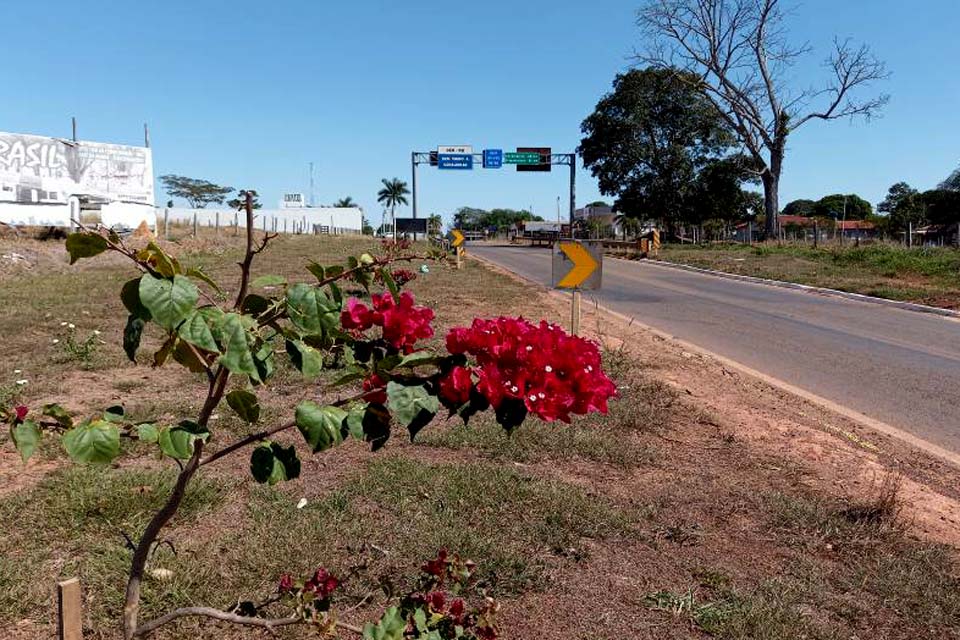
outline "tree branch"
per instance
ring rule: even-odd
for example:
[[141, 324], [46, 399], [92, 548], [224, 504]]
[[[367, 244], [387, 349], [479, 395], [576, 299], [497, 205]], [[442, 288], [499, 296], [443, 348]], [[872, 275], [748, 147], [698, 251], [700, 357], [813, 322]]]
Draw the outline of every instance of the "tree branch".
[[[305, 622], [302, 618], [295, 616], [273, 619], [244, 616], [208, 607], [185, 607], [175, 610], [142, 625], [137, 630], [133, 637], [137, 638], [144, 637], [166, 624], [183, 617], [202, 617], [209, 618], [243, 626], [260, 627], [272, 632], [276, 628]], [[334, 621], [335, 626], [359, 635], [363, 633], [362, 628], [339, 621]]]

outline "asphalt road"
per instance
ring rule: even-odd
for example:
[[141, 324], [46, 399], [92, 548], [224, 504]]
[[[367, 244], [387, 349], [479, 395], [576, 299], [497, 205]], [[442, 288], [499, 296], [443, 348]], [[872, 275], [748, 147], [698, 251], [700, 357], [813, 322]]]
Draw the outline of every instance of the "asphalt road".
[[[910, 433], [953, 452], [960, 452], [960, 324], [957, 320], [875, 304], [738, 281], [641, 262], [608, 259], [604, 261], [602, 290], [583, 294], [620, 313], [785, 382]], [[549, 249], [471, 245], [467, 250], [528, 278], [549, 285], [552, 255]]]

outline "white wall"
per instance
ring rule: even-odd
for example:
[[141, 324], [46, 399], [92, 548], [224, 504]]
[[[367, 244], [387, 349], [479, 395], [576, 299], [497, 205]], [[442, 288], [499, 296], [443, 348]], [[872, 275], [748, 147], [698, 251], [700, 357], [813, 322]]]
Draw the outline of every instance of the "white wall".
[[[303, 233], [313, 233], [313, 225], [329, 227], [331, 233], [362, 233], [362, 211], [358, 208], [311, 207], [307, 208], [273, 209], [254, 209], [254, 227], [263, 230], [265, 222], [267, 231], [294, 233], [296, 229], [303, 227]], [[157, 208], [156, 213], [157, 220], [162, 223], [166, 216], [172, 224], [192, 224], [195, 216], [199, 226], [212, 226], [218, 223], [222, 227], [234, 226], [235, 220], [239, 227], [246, 227], [245, 216], [231, 209], [218, 209]]]
[[[18, 226], [46, 226], [67, 227], [71, 226], [71, 217], [77, 219], [79, 215], [78, 202], [72, 198], [69, 204], [24, 204], [8, 202], [0, 202], [0, 222]], [[120, 226], [135, 229], [145, 220], [151, 229], [156, 229], [155, 209], [151, 206], [120, 202], [104, 203], [99, 211], [101, 224], [108, 227]], [[96, 214], [94, 210], [82, 212], [85, 220]], [[74, 208], [71, 213], [71, 203]]]

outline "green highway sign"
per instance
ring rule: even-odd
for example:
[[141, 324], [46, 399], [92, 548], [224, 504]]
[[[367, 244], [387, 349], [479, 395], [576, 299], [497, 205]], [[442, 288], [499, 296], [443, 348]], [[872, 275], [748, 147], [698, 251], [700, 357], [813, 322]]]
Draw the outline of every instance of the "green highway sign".
[[540, 164], [542, 161], [540, 152], [505, 152], [503, 155], [503, 163], [506, 164], [527, 165]]

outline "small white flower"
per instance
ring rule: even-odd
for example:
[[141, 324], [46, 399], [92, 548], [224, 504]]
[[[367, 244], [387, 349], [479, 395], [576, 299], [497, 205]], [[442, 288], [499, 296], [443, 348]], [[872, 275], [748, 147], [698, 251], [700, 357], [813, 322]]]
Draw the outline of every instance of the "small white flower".
[[57, 344], [61, 341], [58, 339], [53, 339], [52, 342], [53, 344]]
[[535, 401], [537, 400], [537, 395], [535, 394], [531, 394], [529, 397], [530, 401], [534, 402]]
[[552, 372], [553, 370], [552, 366], [548, 365], [545, 366], [545, 371], [548, 373]]
[[18, 374], [22, 373], [22, 370], [20, 369], [14, 369], [13, 372], [14, 374]]
[[68, 324], [67, 322], [63, 321], [61, 323], [60, 321], [60, 326], [67, 326]]
[[296, 506], [297, 509], [301, 509], [305, 507], [306, 506], [308, 502], [306, 498], [301, 498], [298, 502]]
[[93, 330], [93, 335], [97, 336], [101, 335], [101, 331], [97, 330]]
[[71, 323], [70, 323], [66, 326], [70, 329], [74, 329], [76, 328], [75, 324]]
[[23, 386], [27, 384], [29, 380], [25, 379], [20, 379], [15, 381], [15, 384], [19, 386]]

